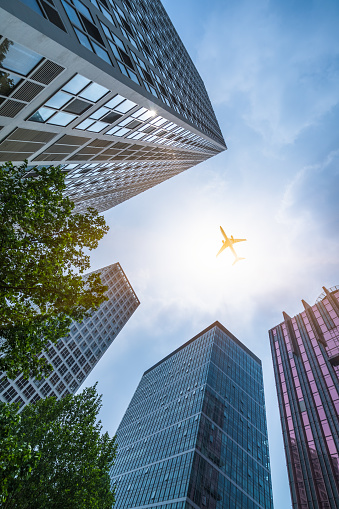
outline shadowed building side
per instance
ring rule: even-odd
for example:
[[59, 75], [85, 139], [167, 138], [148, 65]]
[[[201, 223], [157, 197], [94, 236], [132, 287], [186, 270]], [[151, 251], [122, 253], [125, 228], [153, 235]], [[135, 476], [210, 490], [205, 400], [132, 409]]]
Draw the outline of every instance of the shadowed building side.
[[101, 273], [101, 282], [108, 287], [106, 294], [108, 298], [90, 317], [84, 319], [81, 323], [73, 322], [68, 336], [59, 340], [56, 345], [51, 344], [42, 354], [52, 366], [54, 370], [50, 376], [41, 380], [35, 378], [25, 379], [21, 374], [13, 380], [8, 379], [4, 373], [0, 374], [0, 401], [19, 403], [20, 411], [28, 403], [33, 403], [41, 398], [53, 396], [59, 399], [69, 394], [75, 393], [101, 358], [132, 315], [140, 303], [133, 289], [119, 263], [115, 263], [96, 271]]

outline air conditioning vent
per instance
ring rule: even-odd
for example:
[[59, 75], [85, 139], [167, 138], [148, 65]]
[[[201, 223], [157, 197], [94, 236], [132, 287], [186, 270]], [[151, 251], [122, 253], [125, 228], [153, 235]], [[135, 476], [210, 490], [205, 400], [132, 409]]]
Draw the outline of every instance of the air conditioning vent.
[[44, 151], [43, 154], [52, 153], [56, 154], [57, 153], [64, 154], [68, 154], [76, 150], [77, 147], [65, 145], [53, 144]]
[[25, 159], [29, 158], [31, 155], [31, 153], [20, 153], [20, 154], [16, 152], [6, 152], [8, 153], [3, 152], [5, 153], [0, 153], [0, 161], [22, 161]]
[[79, 146], [89, 141], [89, 138], [85, 137], [81, 137], [68, 135], [65, 135], [56, 142], [56, 144], [70, 145]]
[[39, 155], [33, 159], [35, 160], [33, 161], [57, 161], [59, 162], [60, 160], [65, 158], [69, 154], [44, 154], [46, 153]]
[[13, 94], [13, 98], [29, 102], [39, 94], [44, 88], [44, 87], [35, 83], [32, 83], [27, 81]]
[[51, 140], [56, 134], [51, 132], [45, 132], [34, 130], [18, 128], [7, 137], [7, 139], [22, 141], [32, 141], [45, 143]]
[[0, 144], [0, 152], [7, 151], [7, 152], [11, 151], [20, 153], [21, 152], [29, 152], [32, 154], [36, 151], [43, 147], [43, 143], [33, 143], [16, 141], [12, 141], [7, 139]]
[[103, 140], [97, 139], [99, 140], [93, 140], [89, 145], [89, 146], [94, 147], [105, 147], [111, 144], [111, 143], [112, 142]]
[[41, 67], [31, 76], [31, 79], [47, 85], [51, 83], [64, 69], [63, 67], [51, 61], [47, 60], [47, 61], [43, 63]]
[[4, 104], [0, 109], [0, 115], [7, 117], [14, 118], [26, 105], [27, 104], [19, 102], [12, 100], [7, 100]]

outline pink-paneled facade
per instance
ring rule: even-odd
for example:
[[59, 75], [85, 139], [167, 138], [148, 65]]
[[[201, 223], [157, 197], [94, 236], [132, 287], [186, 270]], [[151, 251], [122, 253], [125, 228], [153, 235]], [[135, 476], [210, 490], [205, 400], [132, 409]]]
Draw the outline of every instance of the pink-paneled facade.
[[323, 287], [324, 292], [318, 299], [315, 305], [311, 306], [302, 300], [304, 311], [292, 318], [283, 312], [284, 321], [269, 331], [285, 450], [291, 493], [293, 509], [339, 509], [339, 287], [334, 287], [329, 290]]

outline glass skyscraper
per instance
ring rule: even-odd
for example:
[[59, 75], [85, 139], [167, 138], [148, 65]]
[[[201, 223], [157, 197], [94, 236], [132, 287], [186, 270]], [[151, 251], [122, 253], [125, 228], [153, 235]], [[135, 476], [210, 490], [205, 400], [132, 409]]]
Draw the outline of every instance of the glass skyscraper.
[[0, 374], [0, 401], [19, 403], [21, 409], [28, 403], [34, 402], [42, 398], [53, 396], [59, 399], [68, 394], [75, 393], [127, 322], [140, 303], [124, 272], [118, 262], [94, 272], [100, 272], [102, 283], [108, 287], [106, 294], [108, 298], [91, 316], [84, 319], [81, 323], [73, 322], [68, 336], [60, 339], [56, 345], [51, 344], [42, 354], [53, 367], [54, 371], [49, 377], [38, 380], [34, 378], [26, 379], [21, 375], [10, 381], [4, 373]]
[[61, 164], [66, 174], [67, 192], [80, 211], [90, 206], [103, 211], [193, 166], [224, 150], [226, 146], [203, 82], [159, 0], [0, 0], [0, 115], [0, 161], [12, 161], [17, 164], [27, 159], [30, 167], [37, 165]]
[[117, 431], [118, 454], [111, 472], [112, 482], [116, 487], [116, 509], [141, 508], [164, 509], [218, 509], [273, 508], [261, 361], [225, 328], [218, 321], [206, 329], [145, 372]]
[[339, 381], [339, 287], [334, 287], [328, 290], [323, 286], [323, 292], [312, 307], [302, 300], [304, 311], [292, 318], [283, 312], [284, 321], [269, 331], [284, 442], [293, 508], [304, 509], [320, 509], [325, 508], [338, 509], [339, 505]]

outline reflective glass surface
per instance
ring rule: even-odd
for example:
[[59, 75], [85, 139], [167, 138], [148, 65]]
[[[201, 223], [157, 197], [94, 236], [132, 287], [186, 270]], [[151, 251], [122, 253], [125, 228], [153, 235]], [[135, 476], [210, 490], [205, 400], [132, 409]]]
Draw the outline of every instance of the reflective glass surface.
[[0, 65], [6, 69], [11, 70], [25, 76], [27, 76], [32, 69], [42, 60], [42, 56], [27, 48], [17, 43], [15, 43], [7, 40], [2, 43], [0, 50], [5, 56]]
[[46, 121], [48, 123], [61, 126], [67, 126], [70, 122], [76, 118], [76, 115], [67, 113], [65, 112], [57, 112], [53, 117]]
[[273, 508], [261, 364], [259, 360], [219, 324], [209, 328], [145, 372], [117, 431], [118, 455], [111, 472], [112, 481], [116, 488], [116, 509], [124, 509], [140, 507], [152, 508], [165, 504], [176, 504], [178, 499], [184, 500], [188, 507], [211, 508], [216, 509]]
[[337, 482], [339, 478], [339, 363], [339, 293], [336, 287], [331, 291], [326, 290], [313, 307], [303, 301], [305, 311], [291, 318], [284, 312], [284, 322], [269, 331], [280, 412], [284, 434], [283, 433], [287, 463], [292, 466], [288, 470], [292, 500], [293, 505], [303, 507], [339, 507], [339, 488]]
[[76, 95], [77, 94], [87, 85], [90, 83], [90, 80], [78, 74], [72, 78], [66, 85], [64, 85], [62, 89], [67, 92], [69, 92]]
[[96, 102], [100, 99], [107, 93], [110, 91], [106, 88], [96, 83], [92, 83], [83, 90], [79, 95], [79, 96], [92, 101]]

